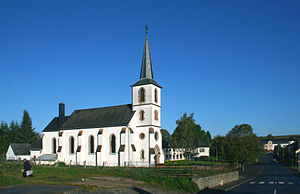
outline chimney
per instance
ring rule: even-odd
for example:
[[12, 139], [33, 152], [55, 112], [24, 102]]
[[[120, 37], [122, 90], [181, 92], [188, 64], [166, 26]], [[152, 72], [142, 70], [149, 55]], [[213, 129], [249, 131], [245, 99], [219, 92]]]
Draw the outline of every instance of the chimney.
[[63, 103], [59, 103], [59, 121], [58, 125], [59, 123], [59, 129], [61, 127], [65, 120], [65, 104]]

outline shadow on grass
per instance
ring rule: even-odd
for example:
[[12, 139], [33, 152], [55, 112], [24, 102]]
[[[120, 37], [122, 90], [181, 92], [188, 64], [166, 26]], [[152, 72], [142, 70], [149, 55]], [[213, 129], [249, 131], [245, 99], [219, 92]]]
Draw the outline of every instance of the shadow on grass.
[[151, 194], [151, 193], [136, 187], [132, 187], [131, 189], [139, 193], [140, 194]]

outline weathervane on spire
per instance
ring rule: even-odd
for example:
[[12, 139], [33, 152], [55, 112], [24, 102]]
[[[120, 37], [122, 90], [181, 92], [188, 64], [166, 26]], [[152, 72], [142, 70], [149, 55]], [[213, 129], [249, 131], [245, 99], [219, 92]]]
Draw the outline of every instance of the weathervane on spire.
[[145, 26], [146, 34], [148, 33], [148, 26], [147, 25]]

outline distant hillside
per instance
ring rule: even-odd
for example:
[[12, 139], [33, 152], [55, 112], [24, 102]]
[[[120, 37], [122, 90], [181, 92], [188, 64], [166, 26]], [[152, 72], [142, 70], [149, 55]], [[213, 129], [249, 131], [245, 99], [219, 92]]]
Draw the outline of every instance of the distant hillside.
[[283, 135], [281, 136], [264, 136], [258, 137], [262, 140], [271, 139], [285, 139], [296, 138], [300, 138], [300, 135]]

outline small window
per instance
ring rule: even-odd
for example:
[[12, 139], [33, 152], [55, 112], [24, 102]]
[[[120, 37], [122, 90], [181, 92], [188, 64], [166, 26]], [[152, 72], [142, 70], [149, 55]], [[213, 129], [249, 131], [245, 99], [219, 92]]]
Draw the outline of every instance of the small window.
[[145, 152], [142, 148], [141, 153], [141, 160], [144, 160], [145, 158]]
[[90, 136], [89, 141], [89, 153], [92, 154], [94, 153], [94, 136]]
[[144, 133], [140, 133], [139, 138], [140, 136], [141, 141], [142, 140], [145, 138], [145, 134]]
[[155, 102], [158, 103], [158, 99], [157, 88], [156, 90], [155, 88], [154, 93]]
[[70, 150], [70, 154], [74, 154], [75, 148], [75, 142], [73, 141], [75, 141], [73, 136], [71, 136], [69, 140], [70, 149], [68, 150]]
[[205, 152], [205, 149], [201, 148], [200, 151], [201, 152]]
[[158, 132], [155, 132], [154, 136], [156, 141], [158, 140]]
[[158, 120], [158, 111], [156, 109], [154, 112], [155, 120]]
[[145, 89], [144, 88], [140, 88], [139, 93], [139, 102], [141, 103], [145, 102]]
[[115, 135], [111, 135], [110, 142], [110, 153], [115, 154], [116, 152], [116, 140]]
[[143, 110], [141, 110], [140, 113], [140, 119], [141, 121], [145, 119], [145, 114]]

